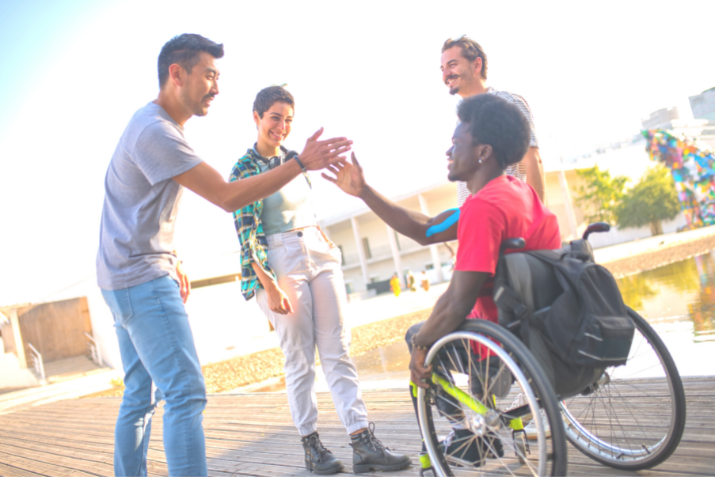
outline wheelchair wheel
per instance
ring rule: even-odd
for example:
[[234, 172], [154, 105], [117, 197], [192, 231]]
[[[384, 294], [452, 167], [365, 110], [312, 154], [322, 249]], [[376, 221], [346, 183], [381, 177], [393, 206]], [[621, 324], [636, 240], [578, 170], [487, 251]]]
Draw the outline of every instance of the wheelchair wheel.
[[601, 463], [615, 468], [634, 471], [653, 467], [661, 463], [670, 456], [678, 445], [683, 434], [686, 416], [686, 403], [682, 382], [672, 357], [655, 331], [641, 316], [629, 308], [629, 314], [634, 322], [636, 329], [628, 360], [624, 366], [607, 368], [600, 380], [581, 394], [561, 402], [568, 440], [583, 453]]
[[[426, 364], [432, 365], [433, 373], [430, 389], [417, 388], [417, 408], [420, 427], [433, 472], [436, 476], [477, 475], [496, 473], [538, 475], [567, 475], [567, 455], [565, 434], [558, 404], [548, 380], [525, 345], [506, 329], [485, 320], [469, 320], [458, 330], [442, 338], [432, 346], [427, 355]], [[521, 418], [527, 415], [535, 416], [536, 440], [527, 441]], [[524, 393], [526, 404], [512, 405], [518, 393]]]

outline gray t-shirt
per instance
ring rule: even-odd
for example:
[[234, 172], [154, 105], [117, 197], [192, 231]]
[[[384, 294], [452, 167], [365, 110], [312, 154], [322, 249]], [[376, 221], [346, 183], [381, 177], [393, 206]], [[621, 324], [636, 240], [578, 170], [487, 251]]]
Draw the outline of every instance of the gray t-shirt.
[[202, 162], [185, 140], [182, 127], [175, 122], [161, 106], [149, 103], [133, 115], [122, 136], [109, 164], [105, 180], [105, 193], [100, 230], [100, 241], [97, 259], [97, 278], [99, 287], [106, 290], [118, 290], [138, 285], [168, 274], [176, 279], [176, 258], [173, 254], [174, 227], [183, 188], [171, 178], [191, 169]]

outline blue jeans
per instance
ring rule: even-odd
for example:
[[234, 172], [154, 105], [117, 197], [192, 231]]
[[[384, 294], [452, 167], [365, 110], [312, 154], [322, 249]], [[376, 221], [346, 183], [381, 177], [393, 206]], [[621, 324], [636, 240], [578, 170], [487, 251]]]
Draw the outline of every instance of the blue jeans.
[[103, 296], [113, 314], [125, 376], [125, 390], [115, 429], [114, 471], [116, 476], [147, 476], [147, 456], [151, 427], [151, 418], [157, 403], [164, 398], [163, 441], [170, 476], [207, 476], [207, 469], [202, 414], [206, 404], [206, 390], [187, 315], [180, 294], [178, 284], [168, 275], [140, 285], [115, 291], [102, 290]]

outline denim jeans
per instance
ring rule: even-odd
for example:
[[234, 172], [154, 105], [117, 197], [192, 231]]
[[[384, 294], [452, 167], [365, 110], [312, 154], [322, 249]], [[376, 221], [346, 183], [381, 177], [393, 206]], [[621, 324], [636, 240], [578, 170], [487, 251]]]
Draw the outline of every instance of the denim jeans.
[[170, 476], [207, 476], [207, 470], [202, 415], [206, 402], [206, 390], [187, 315], [180, 294], [178, 285], [169, 275], [133, 287], [112, 291], [102, 290], [103, 296], [113, 314], [125, 376], [125, 390], [115, 429], [114, 471], [116, 476], [147, 476], [147, 456], [151, 427], [151, 418], [157, 403], [164, 398], [163, 441]]

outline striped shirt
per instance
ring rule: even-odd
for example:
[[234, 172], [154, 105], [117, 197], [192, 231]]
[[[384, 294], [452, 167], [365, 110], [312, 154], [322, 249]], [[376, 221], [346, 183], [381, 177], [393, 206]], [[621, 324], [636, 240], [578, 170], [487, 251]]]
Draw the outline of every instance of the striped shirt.
[[[531, 128], [531, 136], [530, 147], [538, 147], [538, 143], [535, 132], [535, 128], [531, 111], [527, 103], [524, 98], [518, 95], [504, 91], [499, 91], [489, 86], [487, 93], [495, 95], [508, 101], [516, 105], [524, 115], [528, 121]], [[506, 174], [517, 178], [525, 182], [526, 180], [526, 166], [521, 162], [507, 167]], [[471, 195], [465, 182], [458, 182], [457, 196], [458, 202], [458, 207], [461, 207], [469, 196]]]

